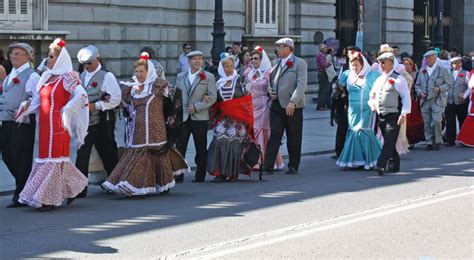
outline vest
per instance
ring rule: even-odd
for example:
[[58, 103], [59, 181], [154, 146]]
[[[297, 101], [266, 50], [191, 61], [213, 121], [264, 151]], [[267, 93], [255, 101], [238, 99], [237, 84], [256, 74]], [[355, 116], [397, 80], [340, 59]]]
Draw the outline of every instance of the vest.
[[[84, 88], [88, 96], [89, 103], [94, 103], [101, 100], [105, 92], [102, 91], [103, 82], [107, 71], [101, 69], [94, 74], [86, 86], [85, 78], [86, 72], [81, 73], [81, 81]], [[97, 125], [100, 121], [100, 113], [99, 109], [89, 113], [89, 125]], [[97, 86], [91, 86], [94, 81]]]
[[[23, 71], [15, 78], [18, 78], [20, 82], [14, 85], [13, 80], [6, 86], [4, 86], [4, 91], [0, 95], [0, 121], [14, 121], [15, 112], [19, 107], [22, 102], [28, 100], [31, 96], [25, 92], [25, 87], [28, 80], [31, 74], [35, 72], [31, 67], [29, 67]], [[23, 124], [24, 123], [30, 123], [29, 117], [25, 117]]]
[[[395, 84], [390, 84], [387, 80], [383, 86], [379, 90], [378, 101], [377, 99], [378, 105], [378, 113], [384, 115], [391, 113], [400, 113], [401, 102], [401, 98], [399, 93], [396, 89]], [[393, 72], [388, 79], [392, 78], [393, 79], [397, 79], [400, 74]]]
[[[467, 89], [467, 85], [465, 82], [466, 74], [467, 72], [463, 70], [460, 70], [457, 77], [454, 81], [453, 87], [449, 89], [448, 94], [448, 104], [453, 104], [457, 105], [461, 104], [461, 101], [459, 97], [459, 94], [464, 94]], [[450, 74], [452, 77], [453, 73], [452, 70]], [[463, 77], [459, 77], [460, 74], [463, 74]]]

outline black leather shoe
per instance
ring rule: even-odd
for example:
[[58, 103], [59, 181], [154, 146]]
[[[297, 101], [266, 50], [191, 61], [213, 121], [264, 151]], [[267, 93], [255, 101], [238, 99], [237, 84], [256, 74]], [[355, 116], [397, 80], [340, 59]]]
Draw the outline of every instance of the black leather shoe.
[[384, 168], [379, 167], [375, 167], [375, 169], [377, 172], [379, 176], [383, 176], [386, 171]]
[[336, 159], [338, 159], [339, 156], [337, 155], [333, 155], [329, 158]]
[[290, 167], [286, 173], [287, 174], [297, 174], [298, 172], [299, 171], [295, 168]]
[[425, 147], [425, 151], [429, 151], [433, 150], [433, 145], [429, 144]]
[[75, 198], [85, 198], [87, 195], [87, 187], [85, 187], [83, 191], [76, 196]]
[[440, 149], [440, 145], [439, 144], [435, 144], [433, 147], [434, 152], [435, 151], [439, 151]]
[[28, 205], [17, 202], [13, 201], [15, 202], [12, 202], [5, 207], [8, 208], [13, 208], [28, 207], [26, 206]]
[[446, 142], [446, 147], [450, 147], [455, 146], [455, 143], [453, 142], [448, 142], [447, 144]]
[[66, 204], [69, 205], [76, 199], [74, 198], [68, 198]]
[[181, 174], [175, 177], [175, 182], [178, 183], [183, 183], [184, 179], [184, 174]]

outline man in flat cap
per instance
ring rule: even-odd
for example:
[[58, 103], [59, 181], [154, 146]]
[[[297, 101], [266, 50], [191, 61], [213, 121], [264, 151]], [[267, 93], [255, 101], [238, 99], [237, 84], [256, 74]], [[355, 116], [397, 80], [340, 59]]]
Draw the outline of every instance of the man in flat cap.
[[35, 116], [31, 115], [24, 118], [19, 125], [15, 120], [15, 115], [22, 102], [30, 102], [34, 97], [38, 95], [37, 86], [40, 77], [30, 65], [34, 55], [32, 47], [25, 43], [16, 43], [8, 46], [8, 51], [13, 68], [9, 75], [5, 78], [2, 89], [0, 87], [0, 148], [4, 162], [15, 179], [16, 187], [11, 204], [7, 205], [7, 208], [13, 208], [26, 206], [18, 202], [19, 195], [24, 187], [32, 168], [33, 154], [35, 139]]
[[[369, 104], [372, 110], [377, 113], [378, 119], [378, 125], [383, 135], [384, 143], [378, 160], [376, 169], [379, 175], [382, 175], [389, 170], [393, 172], [398, 172], [400, 168], [400, 158], [396, 148], [396, 144], [399, 134], [400, 126], [406, 122], [406, 115], [411, 112], [411, 99], [408, 84], [405, 78], [395, 71], [394, 66], [396, 58], [392, 52], [384, 52], [377, 58], [381, 69], [382, 74], [375, 81], [370, 93], [370, 99]], [[386, 168], [390, 160], [392, 164], [390, 169]]]
[[454, 82], [452, 88], [448, 91], [447, 104], [445, 111], [446, 125], [446, 136], [447, 146], [454, 146], [457, 134], [456, 119], [461, 127], [467, 115], [468, 108], [468, 104], [463, 98], [464, 94], [467, 89], [468, 77], [468, 72], [462, 69], [462, 57], [458, 56], [454, 57], [450, 60], [452, 68], [450, 73], [452, 78]]
[[[89, 162], [92, 146], [94, 145], [103, 163], [105, 169], [108, 175], [112, 172], [118, 161], [118, 151], [114, 133], [115, 127], [115, 115], [114, 108], [120, 104], [122, 96], [118, 82], [113, 74], [103, 69], [98, 59], [99, 55], [99, 50], [92, 44], [81, 49], [77, 55], [78, 60], [84, 67], [84, 71], [81, 75], [81, 82], [88, 95], [89, 101], [89, 121], [88, 134], [85, 139], [85, 142], [77, 152], [76, 166], [87, 178], [89, 167]], [[78, 198], [87, 196], [87, 187], [77, 196]]]
[[286, 131], [289, 160], [287, 174], [297, 174], [301, 157], [302, 132], [303, 122], [303, 109], [305, 105], [305, 92], [307, 84], [307, 65], [305, 61], [293, 54], [294, 48], [294, 43], [292, 39], [288, 38], [283, 38], [275, 42], [277, 50], [278, 57], [275, 61], [275, 65], [272, 70], [270, 77], [270, 84], [269, 95], [271, 99], [270, 110], [270, 119], [271, 133], [262, 169], [271, 174], [274, 165], [284, 131]]
[[[179, 73], [176, 80], [176, 86], [182, 91], [183, 123], [180, 134], [177, 140], [177, 148], [184, 158], [186, 156], [186, 152], [190, 136], [192, 134], [196, 152], [195, 158], [196, 170], [193, 182], [204, 182], [206, 174], [207, 150], [207, 135], [209, 116], [209, 110], [215, 102], [217, 98], [217, 93], [214, 75], [202, 69], [203, 63], [203, 53], [199, 51], [192, 51], [187, 54], [189, 65], [189, 70]], [[183, 182], [184, 175], [182, 174], [176, 178], [176, 182]]]
[[452, 87], [453, 83], [453, 79], [448, 70], [436, 64], [437, 58], [437, 53], [433, 49], [424, 54], [426, 61], [427, 67], [419, 71], [415, 85], [416, 94], [420, 97], [420, 105], [424, 123], [425, 138], [427, 143], [425, 150], [439, 150], [442, 139], [442, 119], [445, 108], [447, 104], [447, 98], [448, 92]]

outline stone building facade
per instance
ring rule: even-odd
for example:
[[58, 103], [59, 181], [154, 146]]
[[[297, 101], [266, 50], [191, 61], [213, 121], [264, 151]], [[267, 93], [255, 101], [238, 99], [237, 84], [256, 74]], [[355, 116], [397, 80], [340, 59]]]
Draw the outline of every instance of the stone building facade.
[[[175, 77], [177, 58], [181, 51], [181, 44], [187, 42], [210, 57], [214, 11], [214, 0], [10, 0], [0, 0], [0, 44], [4, 49], [10, 41], [27, 40], [39, 51], [38, 58], [45, 55], [48, 45], [55, 36], [66, 36], [68, 48], [73, 57], [82, 46], [92, 43], [98, 46], [108, 69], [124, 79], [132, 74], [132, 65], [142, 46], [151, 45], [157, 49], [158, 56], [166, 71], [166, 77], [173, 82]], [[353, 35], [357, 27], [357, 21], [351, 16], [355, 10], [350, 5], [357, 7], [358, 0], [224, 0], [225, 39], [228, 46], [235, 41], [242, 41], [249, 45], [261, 44], [273, 52], [272, 42], [278, 38], [289, 35], [297, 41], [296, 54], [308, 60], [310, 93], [316, 93], [317, 83], [315, 58], [318, 48], [314, 41], [315, 32], [321, 31], [325, 38], [341, 35]], [[363, 46], [365, 50], [376, 50], [381, 43], [386, 42], [400, 46], [402, 51], [413, 52], [414, 35], [414, 8], [416, 0], [364, 0]], [[460, 33], [473, 31], [469, 25], [474, 12], [474, 0], [464, 0], [464, 26], [457, 29]], [[467, 50], [474, 49], [472, 38], [474, 34], [470, 33], [463, 38], [463, 46], [456, 47]], [[349, 27], [345, 32], [341, 29], [344, 24]], [[354, 42], [343, 42], [346, 46]]]

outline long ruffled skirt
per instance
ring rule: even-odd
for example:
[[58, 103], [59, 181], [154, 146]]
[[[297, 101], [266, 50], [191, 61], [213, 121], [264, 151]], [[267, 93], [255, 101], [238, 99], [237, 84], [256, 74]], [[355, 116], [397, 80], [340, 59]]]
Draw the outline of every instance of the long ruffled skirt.
[[457, 136], [457, 142], [469, 147], [474, 147], [474, 116], [467, 116], [462, 126], [458, 135]]
[[31, 173], [23, 190], [20, 194], [19, 202], [38, 208], [44, 205], [60, 206], [66, 198], [74, 198], [87, 186], [88, 180], [75, 166], [70, 160], [69, 158], [63, 159], [52, 159], [37, 159], [34, 164]]
[[146, 146], [142, 148], [127, 148], [117, 165], [111, 174], [101, 186], [112, 192], [121, 193], [129, 196], [136, 195], [143, 195], [167, 191], [175, 186], [174, 176], [190, 172], [190, 170], [185, 160], [174, 147], [170, 148], [162, 154], [155, 154], [150, 152]]
[[375, 135], [371, 129], [367, 129], [355, 130], [349, 129], [347, 134], [346, 139], [343, 150], [340, 155], [336, 163], [339, 167], [350, 167], [350, 168], [362, 166], [366, 169], [369, 169], [377, 165], [376, 164], [381, 151], [382, 145]]

